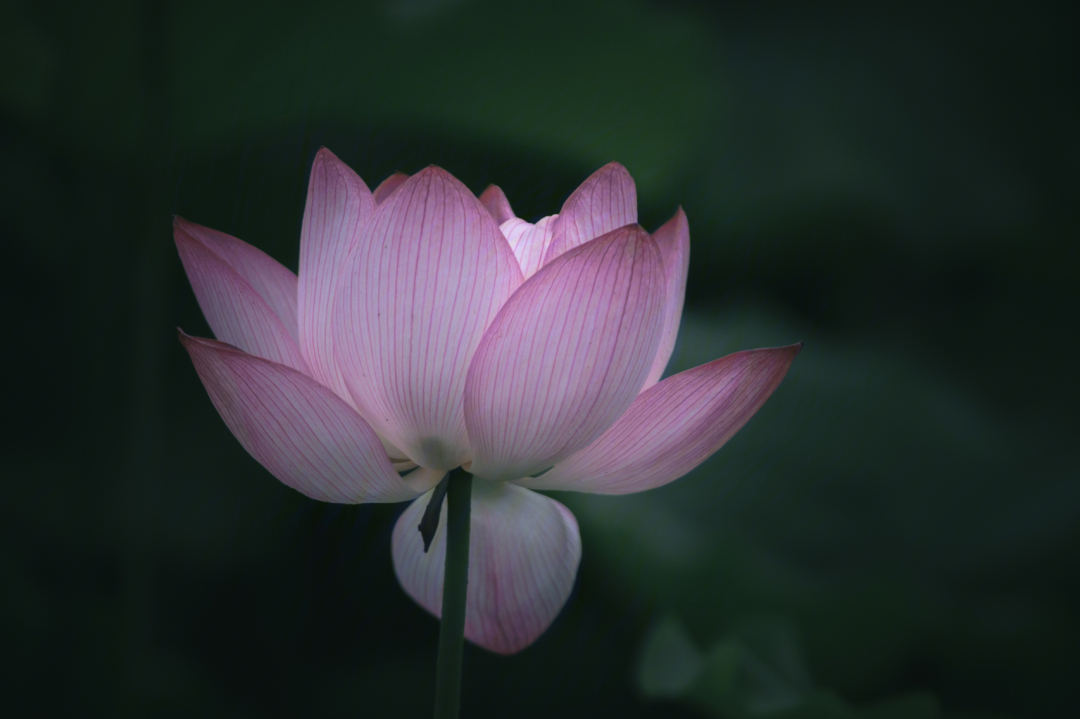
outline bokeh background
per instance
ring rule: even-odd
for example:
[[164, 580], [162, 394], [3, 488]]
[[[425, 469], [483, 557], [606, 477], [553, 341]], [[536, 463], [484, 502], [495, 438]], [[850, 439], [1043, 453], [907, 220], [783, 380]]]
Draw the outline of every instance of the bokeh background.
[[1077, 376], [1079, 127], [1075, 4], [1027, 2], [658, 2], [654, 0], [412, 0], [281, 2], [277, 0], [103, 0], [98, 3], [6, 0], [0, 5], [0, 215], [6, 348], [0, 494], [0, 713], [14, 717], [428, 717], [438, 625], [399, 590], [390, 565], [389, 532], [402, 507], [317, 505], [281, 485], [242, 451], [213, 410], [174, 332], [209, 335], [171, 242], [172, 213], [244, 238], [294, 269], [310, 160], [326, 144], [373, 186], [391, 172], [441, 164], [477, 192], [494, 181], [527, 220], [548, 214], [597, 166], [619, 159], [637, 179], [643, 225], [655, 229], [681, 204], [690, 218], [692, 253], [686, 312], [671, 372], [746, 348], [806, 342], [788, 378], [756, 418], [715, 457], [686, 478], [656, 491], [621, 498], [558, 494], [580, 520], [585, 550], [575, 592], [556, 624], [535, 645], [513, 658], [466, 650], [465, 717], [891, 718], [1080, 716], [1080, 455]]

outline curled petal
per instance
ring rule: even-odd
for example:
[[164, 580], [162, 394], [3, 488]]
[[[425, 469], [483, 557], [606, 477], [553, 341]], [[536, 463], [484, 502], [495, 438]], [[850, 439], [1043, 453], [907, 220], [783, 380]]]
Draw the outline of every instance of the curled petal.
[[563, 206], [554, 229], [554, 235], [545, 254], [544, 260], [545, 264], [571, 249], [618, 228], [637, 222], [637, 202], [635, 185], [628, 171], [620, 163], [612, 162], [596, 171], [572, 193]]
[[[215, 232], [176, 218], [174, 225], [174, 237], [180, 257], [201, 309], [216, 337], [250, 354], [283, 364], [305, 373], [309, 371], [293, 336], [267, 301], [234, 267], [200, 240]], [[241, 241], [227, 238], [237, 243]]]
[[514, 252], [525, 278], [528, 279], [540, 269], [545, 252], [551, 240], [557, 215], [542, 218], [534, 225], [518, 218], [513, 218], [503, 223], [500, 228]]
[[392, 502], [408, 500], [419, 494], [397, 475], [372, 428], [346, 402], [320, 383], [288, 367], [248, 354], [220, 342], [188, 336], [180, 332], [180, 340], [189, 353], [204, 387], [229, 429], [248, 452], [280, 481], [313, 499], [335, 503]]
[[689, 230], [686, 215], [680, 206], [672, 218], [652, 234], [663, 257], [665, 275], [664, 326], [658, 351], [643, 390], [655, 385], [661, 378], [673, 351], [677, 337], [684, 303], [689, 264]]
[[448, 471], [468, 460], [470, 453], [463, 413], [465, 375], [483, 333], [504, 302], [523, 280], [511, 248], [488, 213], [466, 187], [441, 168], [429, 167], [410, 178], [381, 206], [345, 266], [333, 316], [334, 347], [345, 382], [359, 410], [377, 430], [421, 466]]
[[507, 303], [488, 330], [472, 364], [465, 389], [465, 417], [473, 452], [472, 473], [491, 480], [511, 480], [544, 470], [592, 442], [631, 405], [650, 369], [660, 337], [663, 288], [662, 262], [654, 241], [641, 227], [634, 225], [619, 229], [565, 254], [533, 275]]
[[791, 363], [802, 347], [801, 343], [790, 347], [750, 350], [736, 353], [667, 378], [639, 395], [626, 413], [595, 442], [538, 477], [518, 480], [516, 484], [534, 488], [568, 490], [608, 494], [634, 493], [657, 487], [679, 478], [703, 462], [732, 437], [764, 403], [785, 376]]
[[[530, 645], [552, 624], [571, 592], [581, 556], [581, 543], [576, 520], [568, 509], [556, 501], [510, 484], [473, 480], [465, 635], [469, 640], [493, 652], [510, 655]], [[400, 517], [393, 532], [392, 551], [395, 572], [405, 592], [431, 614], [440, 617], [446, 548], [446, 503], [443, 507], [440, 523], [428, 553], [424, 553], [421, 535], [417, 529], [431, 493], [418, 498]]]
[[219, 257], [242, 277], [263, 299], [281, 322], [288, 333], [294, 340], [298, 339], [298, 281], [296, 275], [261, 250], [228, 234], [175, 217], [174, 222], [174, 236], [181, 234], [201, 244]]
[[356, 173], [326, 148], [320, 148], [312, 167], [301, 233], [299, 291], [299, 313], [300, 347], [314, 378], [344, 398], [350, 398], [334, 359], [330, 326], [330, 314], [341, 268], [348, 253], [357, 241], [361, 228], [369, 222], [374, 210], [374, 201], [368, 188]]
[[511, 219], [515, 218], [509, 202], [504, 193], [498, 186], [492, 184], [486, 188], [479, 198], [480, 201], [488, 211], [497, 224], [501, 225]]
[[373, 192], [374, 200], [376, 204], [381, 204], [402, 184], [408, 179], [409, 175], [402, 172], [396, 172], [384, 180]]

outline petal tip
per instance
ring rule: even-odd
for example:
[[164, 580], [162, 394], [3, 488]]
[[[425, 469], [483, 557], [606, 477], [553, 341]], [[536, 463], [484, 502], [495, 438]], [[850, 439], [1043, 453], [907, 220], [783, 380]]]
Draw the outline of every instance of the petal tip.
[[173, 215], [173, 224], [174, 239], [178, 239], [178, 235], [182, 235], [191, 240], [198, 240], [192, 235], [191, 228], [199, 226], [179, 215]]
[[495, 220], [497, 224], [502, 224], [516, 217], [506, 196], [502, 189], [498, 186], [494, 184], [489, 184], [479, 197], [480, 202], [484, 205]]

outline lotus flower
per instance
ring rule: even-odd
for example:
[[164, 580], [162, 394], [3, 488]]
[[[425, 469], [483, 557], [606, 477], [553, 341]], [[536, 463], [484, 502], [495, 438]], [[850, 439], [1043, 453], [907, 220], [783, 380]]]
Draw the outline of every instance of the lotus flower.
[[445, 553], [445, 516], [427, 553], [416, 529], [432, 489], [449, 470], [462, 466], [482, 481], [474, 481], [465, 633], [468, 640], [495, 652], [513, 654], [533, 642], [552, 623], [571, 592], [582, 551], [577, 524], [568, 508], [533, 489], [619, 494], [642, 491], [674, 481], [705, 460], [743, 426], [780, 383], [800, 346], [739, 352], [660, 381], [677, 337], [688, 269], [689, 229], [682, 210], [650, 236], [637, 222], [636, 189], [627, 169], [614, 162], [593, 173], [565, 202], [560, 213], [531, 224], [515, 216], [502, 190], [492, 185], [478, 198], [448, 172], [433, 166], [411, 176], [396, 173], [371, 192], [359, 176], [325, 148], [314, 160], [301, 233], [298, 277], [261, 251], [234, 237], [176, 218], [175, 244], [200, 305], [217, 341], [179, 334], [214, 405], [241, 445], [279, 481], [316, 500], [344, 503], [416, 501], [403, 512], [392, 535], [393, 563], [401, 585], [417, 603], [439, 616]]

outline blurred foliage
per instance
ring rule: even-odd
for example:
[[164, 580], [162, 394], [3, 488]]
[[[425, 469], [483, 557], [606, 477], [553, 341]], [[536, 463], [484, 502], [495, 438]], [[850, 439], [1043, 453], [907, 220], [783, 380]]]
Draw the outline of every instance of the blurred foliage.
[[784, 623], [766, 619], [744, 624], [730, 636], [703, 652], [694, 645], [679, 621], [672, 616], [659, 621], [645, 638], [638, 673], [642, 693], [649, 698], [681, 699], [713, 716], [735, 719], [772, 717], [838, 719], [885, 719], [892, 717], [933, 719], [941, 716], [936, 700], [926, 694], [914, 694], [880, 703], [870, 708], [855, 709], [831, 692], [813, 689], [791, 628]]
[[399, 591], [389, 561], [389, 531], [401, 507], [316, 505], [279, 485], [242, 451], [213, 411], [173, 332], [209, 335], [170, 243], [172, 212], [247, 239], [294, 269], [308, 168], [319, 145], [329, 146], [373, 185], [390, 173], [440, 163], [478, 192], [495, 181], [527, 219], [551, 213], [595, 167], [616, 158], [637, 178], [643, 225], [656, 227], [681, 203], [689, 217], [694, 245], [686, 315], [671, 372], [747, 347], [807, 342], [790, 375], [759, 415], [715, 457], [683, 480], [646, 494], [617, 497], [558, 494], [580, 518], [585, 551], [577, 588], [561, 618], [535, 646], [510, 659], [466, 651], [466, 716], [970, 717], [1079, 715], [1080, 461], [1077, 448], [1078, 189], [1076, 10], [1070, 3], [775, 3], [620, 0], [537, 3], [449, 0], [170, 3], [153, 0], [0, 3], [0, 233], [7, 262], [7, 425], [0, 496], [5, 712], [15, 716], [424, 716], [430, 707], [436, 624]]

